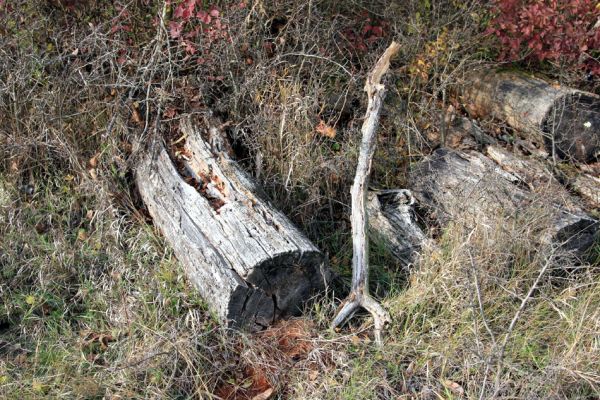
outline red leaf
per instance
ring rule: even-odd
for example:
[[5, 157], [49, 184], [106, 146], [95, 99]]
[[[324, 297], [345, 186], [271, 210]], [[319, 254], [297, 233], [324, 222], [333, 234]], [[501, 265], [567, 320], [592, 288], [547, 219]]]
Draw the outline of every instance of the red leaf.
[[183, 19], [183, 20], [187, 21], [193, 14], [194, 9], [196, 4], [196, 0], [187, 0], [177, 6], [174, 12], [174, 17]]
[[382, 37], [383, 35], [383, 28], [380, 26], [374, 26], [372, 29], [372, 33], [376, 36], [378, 37]]
[[185, 49], [186, 53], [193, 55], [194, 54], [197, 52], [197, 48], [196, 47], [192, 42], [186, 41], [185, 42]]
[[205, 11], [204, 10], [200, 10], [196, 15], [197, 18], [202, 22], [206, 24], [210, 24], [212, 20], [211, 16]]
[[179, 22], [171, 21], [169, 25], [169, 30], [170, 34], [173, 39], [180, 37], [183, 29], [183, 22]]

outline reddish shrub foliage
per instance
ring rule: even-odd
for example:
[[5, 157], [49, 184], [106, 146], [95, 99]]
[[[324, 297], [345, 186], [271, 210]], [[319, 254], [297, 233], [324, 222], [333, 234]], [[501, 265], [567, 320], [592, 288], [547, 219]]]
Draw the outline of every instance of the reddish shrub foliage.
[[515, 60], [522, 58], [527, 58], [542, 61], [546, 60], [572, 64], [585, 69], [596, 75], [600, 75], [600, 63], [598, 59], [600, 47], [600, 30], [597, 26], [600, 22], [600, 3], [594, 0], [492, 0], [496, 8], [496, 13], [491, 22], [488, 33], [495, 35], [499, 40], [502, 46], [501, 59]]
[[[186, 53], [191, 56], [199, 52], [203, 53], [197, 59], [198, 64], [207, 62], [206, 56], [211, 44], [220, 40], [229, 40], [228, 27], [223, 21], [222, 10], [215, 5], [209, 5], [205, 7], [202, 0], [180, 0], [173, 3], [174, 8], [171, 21], [169, 23], [169, 34], [172, 39], [179, 41], [184, 48]], [[245, 8], [245, 1], [231, 3], [230, 8]], [[196, 41], [200, 37], [204, 44], [200, 46]]]

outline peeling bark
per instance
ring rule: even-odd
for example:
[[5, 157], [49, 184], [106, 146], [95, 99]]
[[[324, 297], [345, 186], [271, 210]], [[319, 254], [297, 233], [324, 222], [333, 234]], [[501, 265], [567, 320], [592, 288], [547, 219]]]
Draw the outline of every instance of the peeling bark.
[[414, 208], [415, 200], [410, 190], [401, 189], [397, 190], [369, 191], [367, 207], [369, 227], [369, 231], [376, 239], [381, 240], [394, 257], [398, 260], [403, 267], [408, 267], [414, 263], [421, 249], [428, 241], [427, 235], [423, 231], [417, 222]]

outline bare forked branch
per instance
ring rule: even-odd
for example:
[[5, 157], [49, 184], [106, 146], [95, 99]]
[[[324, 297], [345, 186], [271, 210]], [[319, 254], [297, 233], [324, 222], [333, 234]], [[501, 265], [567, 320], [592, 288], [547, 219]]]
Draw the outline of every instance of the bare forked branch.
[[367, 213], [366, 204], [368, 183], [376, 142], [376, 131], [381, 107], [385, 93], [385, 87], [381, 83], [381, 77], [389, 70], [390, 58], [399, 51], [399, 44], [393, 41], [377, 62], [367, 78], [364, 90], [368, 93], [368, 105], [362, 129], [362, 138], [355, 178], [351, 189], [352, 209], [351, 221], [353, 240], [353, 258], [352, 262], [353, 272], [351, 292], [331, 324], [333, 328], [337, 327], [353, 314], [358, 307], [363, 307], [373, 316], [375, 328], [374, 330], [376, 342], [382, 345], [381, 332], [386, 323], [390, 322], [390, 316], [377, 301], [370, 296], [368, 288], [368, 256]]

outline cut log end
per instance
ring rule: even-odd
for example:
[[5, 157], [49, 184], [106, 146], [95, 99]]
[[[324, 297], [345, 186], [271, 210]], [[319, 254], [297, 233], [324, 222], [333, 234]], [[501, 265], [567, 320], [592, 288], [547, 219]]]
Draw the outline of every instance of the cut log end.
[[298, 254], [290, 253], [276, 256], [257, 266], [253, 270], [244, 281], [246, 285], [240, 285], [230, 299], [226, 321], [229, 327], [246, 329], [252, 331], [257, 331], [269, 326], [279, 319], [300, 314], [305, 301], [313, 295], [316, 289], [324, 286], [324, 278], [320, 268], [323, 258], [321, 253], [317, 252], [304, 253], [298, 260]]
[[466, 110], [474, 117], [492, 117], [502, 120], [530, 140], [544, 146], [555, 155], [563, 158], [586, 162], [592, 161], [599, 156], [600, 148], [600, 97], [592, 93], [548, 83], [542, 80], [524, 74], [511, 71], [495, 71], [488, 70], [472, 74], [468, 82], [460, 91]]

